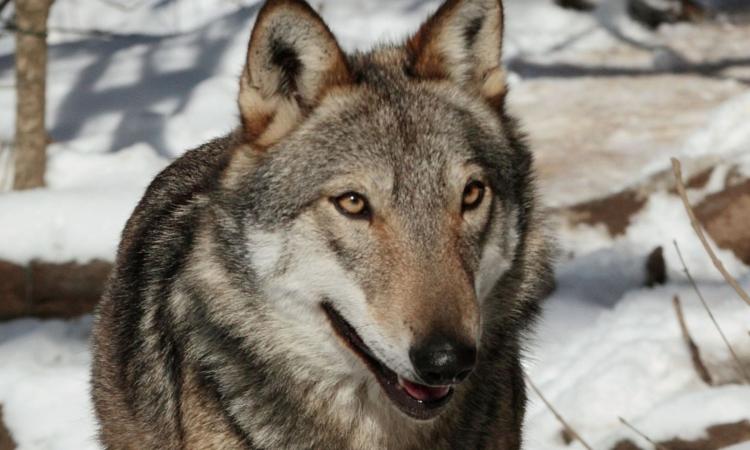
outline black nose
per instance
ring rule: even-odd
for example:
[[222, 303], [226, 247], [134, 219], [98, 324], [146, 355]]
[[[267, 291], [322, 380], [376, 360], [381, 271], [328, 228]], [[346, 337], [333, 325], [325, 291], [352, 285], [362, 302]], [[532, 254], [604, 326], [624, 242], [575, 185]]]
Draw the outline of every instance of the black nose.
[[419, 345], [411, 348], [409, 354], [413, 365], [418, 375], [424, 383], [431, 385], [445, 385], [454, 384], [462, 381], [471, 373], [476, 361], [476, 346], [441, 335], [434, 335], [424, 341]]

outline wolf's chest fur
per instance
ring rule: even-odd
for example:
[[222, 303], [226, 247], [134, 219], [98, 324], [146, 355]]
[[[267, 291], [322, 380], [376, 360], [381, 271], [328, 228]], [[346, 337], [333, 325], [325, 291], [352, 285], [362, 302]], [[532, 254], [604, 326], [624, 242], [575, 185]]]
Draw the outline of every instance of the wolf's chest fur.
[[124, 230], [115, 269], [98, 310], [94, 336], [93, 396], [106, 448], [518, 449], [526, 397], [520, 361], [522, 339], [551, 283], [550, 246], [535, 198], [531, 158], [513, 119], [505, 114], [505, 84], [500, 62], [502, 8], [499, 0], [448, 0], [405, 45], [382, 46], [368, 53], [345, 55], [319, 16], [303, 0], [269, 0], [258, 15], [240, 83], [239, 106], [241, 123], [232, 133], [187, 153], [155, 178]]

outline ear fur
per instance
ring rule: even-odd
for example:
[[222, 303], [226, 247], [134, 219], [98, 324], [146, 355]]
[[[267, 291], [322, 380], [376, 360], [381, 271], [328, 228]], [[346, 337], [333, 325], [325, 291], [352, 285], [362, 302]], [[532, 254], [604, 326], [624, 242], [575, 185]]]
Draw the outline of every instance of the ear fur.
[[501, 66], [501, 51], [503, 27], [503, 9], [501, 0], [447, 0], [407, 43], [407, 47], [411, 60], [411, 69], [416, 76], [427, 79], [449, 79], [472, 91], [479, 93], [491, 103], [501, 103], [506, 89], [504, 72]]
[[248, 141], [260, 147], [267, 147], [277, 142], [294, 129], [330, 88], [348, 83], [351, 79], [346, 58], [330, 30], [316, 12], [302, 0], [268, 0], [259, 13], [248, 46], [247, 61], [240, 80], [239, 107], [245, 136]]

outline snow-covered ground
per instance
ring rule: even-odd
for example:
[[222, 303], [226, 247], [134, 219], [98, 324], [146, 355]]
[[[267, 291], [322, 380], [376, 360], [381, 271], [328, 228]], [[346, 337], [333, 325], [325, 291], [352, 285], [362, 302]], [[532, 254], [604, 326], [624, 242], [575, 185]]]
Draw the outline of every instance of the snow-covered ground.
[[[49, 165], [45, 190], [0, 193], [0, 259], [24, 263], [36, 258], [54, 261], [112, 259], [121, 227], [151, 178], [182, 152], [232, 128], [236, 122], [234, 96], [250, 29], [258, 8], [258, 0], [105, 1], [57, 0], [53, 9], [48, 90]], [[562, 252], [556, 293], [549, 299], [537, 333], [531, 339], [527, 364], [531, 378], [581, 435], [598, 449], [609, 448], [622, 437], [650, 447], [618, 421], [621, 416], [654, 439], [698, 438], [708, 425], [750, 419], [750, 386], [740, 386], [729, 355], [681, 271], [671, 240], [677, 240], [692, 272], [723, 329], [750, 371], [750, 311], [723, 282], [702, 250], [676, 197], [655, 193], [623, 236], [613, 239], [597, 227], [560, 228]], [[505, 56], [511, 68], [511, 106], [525, 121], [538, 156], [545, 200], [556, 207], [596, 197], [647, 177], [669, 166], [668, 156], [735, 163], [750, 173], [750, 92], [747, 88], [747, 62], [708, 73], [664, 74], [684, 64], [748, 59], [749, 30], [728, 25], [670, 26], [652, 34], [625, 19], [621, 0], [606, 0], [593, 16], [559, 9], [550, 0], [508, 0]], [[90, 317], [71, 321], [20, 320], [0, 325], [0, 400], [6, 424], [21, 449], [97, 449], [88, 388]], [[439, 2], [435, 0], [319, 0], [314, 2], [347, 50], [369, 47], [374, 41], [404, 38]], [[562, 443], [559, 423], [532, 393], [525, 434], [529, 450], [583, 448]], [[13, 133], [13, 39], [0, 36], [0, 141], [10, 141]], [[682, 299], [688, 325], [720, 387], [705, 387], [692, 368], [672, 307], [674, 294]], [[643, 261], [655, 246], [663, 246], [670, 282], [657, 288], [643, 288]], [[727, 251], [717, 253], [745, 288], [750, 288], [750, 270]], [[7, 185], [8, 152], [0, 149], [0, 187]], [[88, 36], [70, 32], [96, 28], [116, 34]], [[717, 189], [725, 174], [716, 170], [706, 189]], [[679, 58], [665, 49], [666, 45], [680, 50]]]

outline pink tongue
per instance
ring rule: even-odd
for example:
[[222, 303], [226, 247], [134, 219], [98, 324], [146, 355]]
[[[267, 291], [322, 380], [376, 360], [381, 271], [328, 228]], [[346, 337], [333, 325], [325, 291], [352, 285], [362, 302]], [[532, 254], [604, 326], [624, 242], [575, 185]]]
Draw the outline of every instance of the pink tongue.
[[446, 386], [432, 387], [414, 383], [400, 377], [399, 378], [399, 383], [410, 396], [418, 400], [423, 401], [439, 400], [444, 397], [449, 393], [450, 387]]

